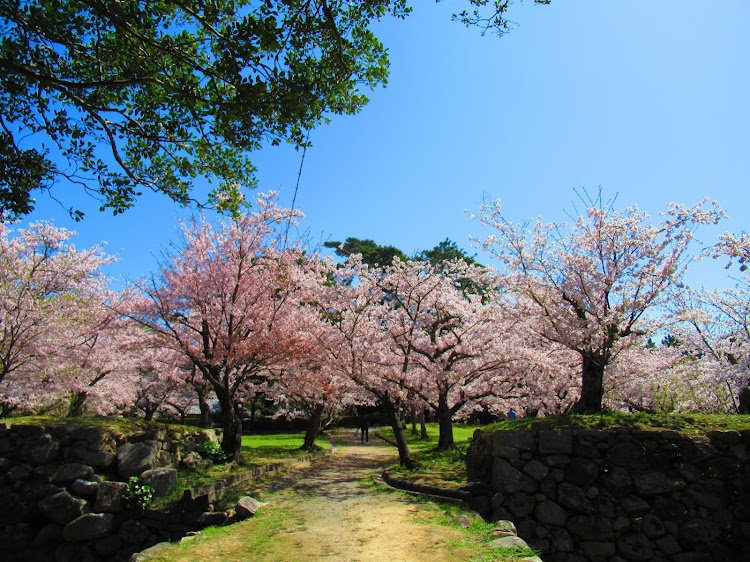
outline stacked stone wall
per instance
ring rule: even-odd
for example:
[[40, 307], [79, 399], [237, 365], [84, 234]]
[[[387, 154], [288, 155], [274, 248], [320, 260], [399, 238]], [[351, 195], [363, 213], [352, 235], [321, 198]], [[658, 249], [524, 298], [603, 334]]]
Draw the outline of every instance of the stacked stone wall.
[[520, 537], [541, 551], [545, 562], [623, 561], [688, 562], [750, 560], [750, 431], [715, 431], [701, 437], [690, 438], [673, 431], [597, 430], [525, 431], [499, 431], [491, 433], [477, 430], [467, 456], [467, 467], [470, 480], [487, 483], [489, 491], [474, 497], [471, 503], [490, 520], [514, 520]]
[[218, 440], [215, 431], [177, 430], [159, 429], [135, 435], [123, 436], [98, 428], [58, 425], [43, 426], [22, 424], [0, 425], [0, 560], [52, 561], [127, 560], [130, 555], [158, 542], [178, 538], [188, 532], [216, 522], [221, 516], [208, 514], [210, 503], [200, 512], [179, 509], [167, 511], [128, 509], [122, 500], [128, 477], [139, 476], [142, 483], [151, 485], [160, 493], [167, 493], [176, 486], [176, 467], [190, 468], [205, 462], [195, 450], [201, 442]]

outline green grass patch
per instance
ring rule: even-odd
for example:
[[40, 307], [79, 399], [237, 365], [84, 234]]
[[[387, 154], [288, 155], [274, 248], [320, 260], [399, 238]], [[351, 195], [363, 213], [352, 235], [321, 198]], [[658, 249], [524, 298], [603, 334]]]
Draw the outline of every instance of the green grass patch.
[[73, 428], [94, 428], [106, 430], [118, 436], [128, 436], [158, 429], [165, 429], [169, 431], [177, 431], [187, 434], [196, 434], [200, 432], [200, 428], [178, 424], [149, 421], [139, 418], [105, 417], [101, 416], [89, 417], [62, 418], [49, 416], [19, 416], [0, 419], [0, 423], [5, 423], [9, 428], [13, 425], [65, 426]]
[[[310, 454], [309, 452], [300, 449], [304, 441], [304, 431], [294, 433], [263, 434], [255, 435], [243, 435], [241, 451], [246, 463], [255, 466], [269, 464], [283, 460], [292, 459]], [[327, 450], [330, 445], [325, 437], [319, 437], [316, 441], [316, 445]]]
[[[424, 484], [455, 490], [466, 484], [465, 454], [475, 430], [484, 426], [455, 425], [453, 431], [456, 448], [442, 451], [436, 450], [439, 431], [438, 424], [433, 423], [426, 424], [429, 441], [422, 440], [419, 435], [414, 435], [408, 428], [405, 434], [413, 459], [418, 464], [415, 469], [410, 470], [399, 465], [395, 465], [389, 468], [390, 472], [399, 478], [415, 483]], [[390, 440], [394, 439], [392, 429], [378, 430], [381, 435]]]
[[[425, 518], [417, 518], [418, 521], [446, 526], [461, 530], [465, 536], [451, 544], [455, 548], [464, 548], [472, 551], [476, 554], [470, 558], [470, 562], [485, 562], [496, 561], [515, 562], [527, 557], [540, 556], [531, 548], [495, 548], [488, 545], [493, 539], [492, 534], [495, 529], [495, 525], [484, 520], [477, 516], [467, 515], [465, 510], [454, 505], [435, 501], [425, 498], [417, 498], [421, 502], [432, 505], [435, 513]], [[468, 517], [470, 523], [467, 528], [461, 523]]]
[[504, 421], [489, 425], [484, 428], [488, 431], [509, 430], [530, 430], [536, 432], [543, 430], [586, 429], [616, 430], [620, 429], [654, 431], [672, 430], [687, 436], [700, 436], [714, 430], [735, 430], [740, 431], [750, 429], [750, 415], [698, 414], [648, 414], [644, 413], [632, 414], [613, 412], [603, 412], [599, 414], [580, 415], [576, 414], [565, 414], [543, 418], [526, 418]]
[[[203, 467], [195, 471], [190, 471], [182, 469], [178, 470], [178, 488], [168, 495], [157, 499], [154, 503], [155, 507], [166, 507], [182, 498], [185, 490], [213, 483], [230, 475], [279, 462], [292, 460], [311, 454], [307, 451], [301, 450], [300, 446], [304, 443], [304, 432], [285, 433], [242, 436], [242, 451], [243, 465], [232, 462]], [[230, 503], [242, 495], [241, 486], [235, 494], [231, 488], [225, 491], [225, 497], [222, 503]], [[324, 438], [320, 438], [315, 443], [322, 448], [326, 449], [330, 446]]]
[[290, 510], [263, 508], [249, 521], [227, 527], [210, 527], [203, 530], [196, 536], [165, 547], [164, 550], [149, 558], [152, 562], [172, 562], [202, 560], [251, 560], [262, 559], [272, 547], [280, 534], [299, 525], [301, 521], [296, 513]]

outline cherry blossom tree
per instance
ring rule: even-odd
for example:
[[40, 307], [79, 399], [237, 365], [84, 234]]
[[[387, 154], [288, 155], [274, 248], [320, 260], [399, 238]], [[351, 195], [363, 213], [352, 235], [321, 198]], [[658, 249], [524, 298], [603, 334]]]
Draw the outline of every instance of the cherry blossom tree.
[[44, 363], [58, 351], [59, 345], [65, 338], [67, 321], [79, 315], [81, 306], [86, 307], [106, 286], [106, 279], [100, 270], [114, 259], [97, 247], [80, 251], [68, 241], [76, 233], [47, 223], [33, 223], [26, 229], [13, 230], [0, 221], [0, 382], [17, 371], [27, 369], [32, 371], [44, 368]]
[[74, 233], [47, 223], [35, 223], [25, 230], [14, 231], [0, 223], [0, 323], [2, 330], [0, 345], [0, 380], [4, 393], [3, 402], [5, 411], [19, 406], [28, 411], [48, 411], [75, 416], [88, 412], [109, 413], [124, 407], [132, 398], [133, 381], [128, 359], [133, 356], [126, 349], [129, 330], [135, 328], [112, 307], [121, 295], [108, 289], [108, 280], [100, 270], [113, 260], [97, 247], [87, 250], [79, 250], [69, 242]]
[[692, 349], [693, 355], [700, 359], [701, 371], [704, 389], [714, 389], [707, 398], [707, 404], [715, 404], [718, 410], [750, 413], [750, 277], [747, 266], [750, 261], [750, 237], [745, 232], [738, 236], [727, 233], [721, 236], [719, 243], [706, 253], [718, 259], [730, 258], [726, 266], [729, 270], [737, 261], [740, 276], [735, 278], [735, 287], [731, 289], [708, 291], [686, 290], [681, 299], [675, 301], [673, 308], [676, 320], [688, 328], [679, 332], [678, 338], [683, 344], [683, 348]]
[[143, 295], [142, 304], [131, 313], [133, 318], [149, 329], [159, 340], [161, 345], [184, 355], [211, 385], [222, 408], [223, 426], [223, 450], [240, 460], [242, 425], [237, 399], [243, 388], [254, 381], [263, 380], [268, 369], [305, 352], [306, 341], [298, 323], [300, 316], [297, 312], [304, 297], [300, 292], [300, 264], [305, 258], [299, 251], [282, 249], [276, 228], [283, 221], [295, 221], [302, 214], [279, 207], [272, 194], [259, 196], [255, 213], [223, 222], [216, 227], [204, 220], [183, 224], [182, 243], [162, 266], [159, 276], [138, 285]]
[[320, 286], [320, 291], [314, 303], [324, 323], [324, 328], [317, 332], [317, 344], [325, 353], [325, 360], [329, 368], [353, 381], [365, 394], [358, 399], [361, 405], [379, 403], [383, 408], [393, 431], [401, 465], [412, 466], [411, 454], [407, 443], [400, 411], [407, 397], [401, 361], [392, 352], [391, 339], [386, 326], [388, 306], [385, 301], [387, 297], [376, 281], [378, 275], [377, 268], [373, 269], [362, 263], [359, 254], [350, 257], [346, 265], [337, 269], [331, 264], [328, 283]]
[[103, 290], [97, 295], [76, 295], [75, 306], [70, 306], [56, 324], [56, 333], [46, 337], [47, 356], [42, 360], [21, 367], [9, 375], [4, 381], [6, 405], [13, 401], [28, 411], [45, 412], [72, 417], [94, 414], [102, 415], [123, 411], [133, 402], [138, 384], [138, 374], [135, 367], [141, 352], [139, 341], [144, 337], [139, 327], [115, 311], [114, 307], [121, 298], [119, 293]]
[[306, 417], [308, 424], [301, 450], [314, 451], [321, 449], [315, 442], [323, 427], [325, 420], [329, 420], [339, 414], [347, 407], [355, 404], [356, 389], [351, 380], [324, 362], [310, 358], [305, 361], [300, 361], [280, 371], [271, 380], [265, 395], [271, 397], [282, 409], [278, 413], [288, 418]]
[[[516, 387], [511, 395], [502, 395], [500, 400], [490, 404], [490, 408], [496, 415], [505, 414], [512, 408], [525, 417], [540, 417], [562, 413], [570, 410], [580, 393], [580, 358], [578, 354], [562, 345], [543, 336], [543, 322], [537, 313], [536, 304], [523, 296], [513, 295], [506, 295], [505, 315], [515, 316], [518, 325], [517, 352], [521, 358], [517, 365]], [[505, 288], [508, 284], [504, 278], [500, 283]]]
[[[489, 397], [512, 394], [519, 372], [520, 350], [523, 346], [523, 332], [520, 322], [504, 311], [499, 299], [486, 296], [497, 291], [496, 280], [488, 269], [458, 261], [446, 261], [438, 265], [416, 260], [404, 262], [396, 258], [391, 265], [372, 277], [387, 296], [385, 303], [387, 309], [386, 324], [394, 354], [398, 357], [405, 386], [436, 412], [439, 424], [438, 449], [454, 448], [452, 418], [469, 403], [476, 404]], [[480, 292], [467, 291], [465, 287], [484, 287]]]
[[[132, 403], [131, 413], [142, 412], [146, 420], [151, 420], [158, 412], [169, 413], [177, 412], [184, 419], [188, 407], [196, 402], [195, 393], [190, 386], [189, 382], [188, 369], [184, 356], [179, 355], [170, 349], [160, 348], [153, 348], [142, 344], [134, 366], [136, 373], [136, 386]], [[148, 338], [144, 338], [143, 342], [148, 342]]]
[[557, 342], [578, 353], [581, 359], [581, 396], [572, 409], [581, 412], [601, 411], [604, 392], [605, 370], [623, 350], [635, 344], [642, 334], [656, 332], [646, 312], [661, 304], [683, 277], [697, 226], [717, 223], [723, 214], [715, 203], [710, 206], [704, 201], [692, 207], [670, 204], [660, 223], [654, 224], [634, 206], [617, 212], [601, 202], [601, 195], [596, 202], [588, 201], [590, 206], [569, 225], [545, 223], [539, 218], [534, 224], [510, 222], [503, 216], [499, 200], [482, 207], [478, 216], [481, 223], [494, 229], [494, 233], [484, 240], [483, 247], [493, 253], [506, 269], [515, 290], [533, 301], [541, 321], [542, 334], [551, 341]]

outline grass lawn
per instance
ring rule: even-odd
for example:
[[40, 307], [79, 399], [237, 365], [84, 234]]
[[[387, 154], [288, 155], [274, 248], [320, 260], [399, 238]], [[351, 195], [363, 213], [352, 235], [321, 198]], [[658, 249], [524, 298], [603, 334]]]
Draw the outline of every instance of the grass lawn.
[[[470, 443], [471, 437], [476, 429], [483, 429], [484, 426], [454, 424], [453, 433], [456, 449], [445, 451], [436, 451], [439, 431], [437, 423], [426, 423], [429, 441], [422, 440], [419, 435], [413, 435], [410, 427], [406, 429], [405, 434], [413, 459], [419, 466], [414, 470], [408, 470], [396, 464], [390, 468], [391, 473], [400, 478], [416, 483], [433, 485], [446, 489], [457, 489], [466, 483], [466, 468], [464, 462], [466, 450]], [[389, 427], [377, 431], [384, 437], [393, 441], [393, 431]]]

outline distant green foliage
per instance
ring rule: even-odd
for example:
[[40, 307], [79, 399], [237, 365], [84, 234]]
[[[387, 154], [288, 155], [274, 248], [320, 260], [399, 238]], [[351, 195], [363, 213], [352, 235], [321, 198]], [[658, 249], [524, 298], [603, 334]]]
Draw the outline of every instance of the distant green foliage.
[[437, 267], [444, 261], [455, 261], [462, 260], [469, 264], [479, 265], [474, 258], [476, 254], [472, 256], [468, 255], [465, 251], [459, 248], [456, 243], [447, 238], [430, 250], [423, 250], [416, 255], [416, 259], [430, 262]]

